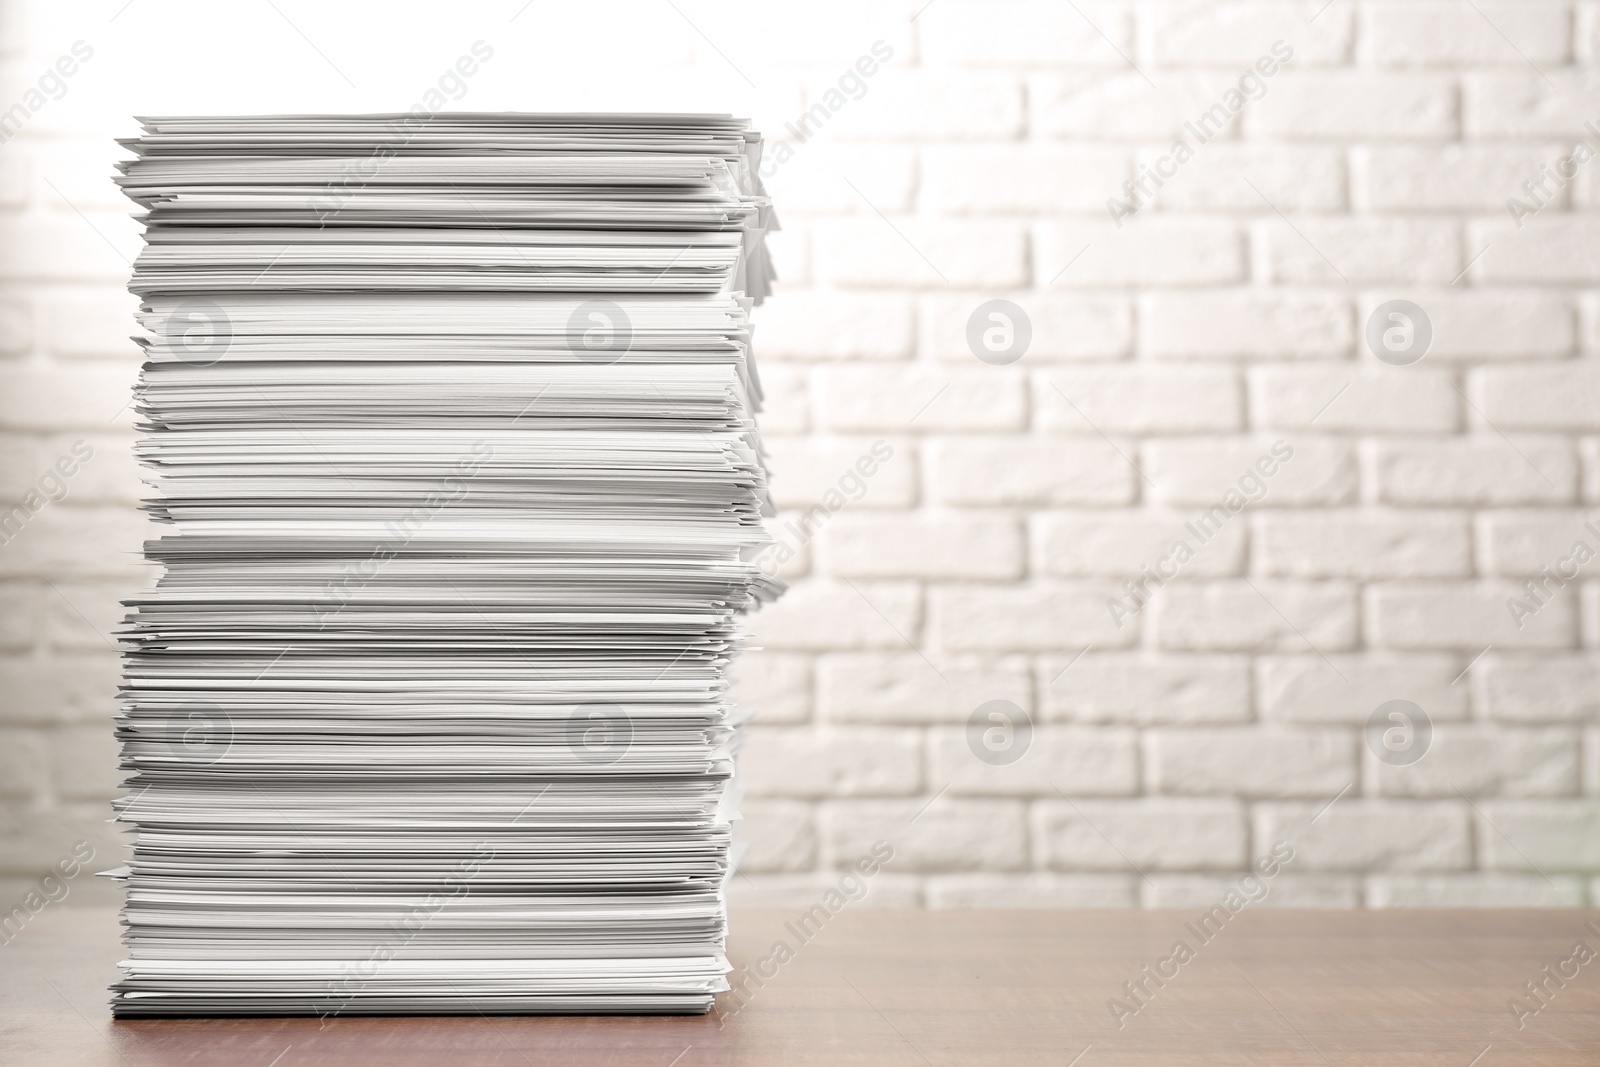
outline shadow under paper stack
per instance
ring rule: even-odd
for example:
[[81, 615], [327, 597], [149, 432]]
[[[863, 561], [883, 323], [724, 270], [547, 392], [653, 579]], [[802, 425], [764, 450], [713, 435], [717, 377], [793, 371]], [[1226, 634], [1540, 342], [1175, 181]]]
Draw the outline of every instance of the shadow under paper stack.
[[726, 900], [738, 712], [725, 702], [727, 668], [741, 641], [737, 616], [782, 589], [755, 566], [767, 504], [747, 314], [771, 280], [762, 237], [773, 220], [757, 176], [760, 137], [727, 116], [443, 114], [425, 122], [398, 116], [147, 118], [119, 183], [150, 215], [133, 282], [151, 338], [138, 391], [139, 457], [159, 495], [146, 506], [168, 528], [145, 551], [164, 570], [152, 594], [131, 599], [118, 727], [129, 794], [116, 807], [134, 837], [124, 913], [128, 953], [113, 1002], [118, 1015], [706, 1010], [725, 983]]

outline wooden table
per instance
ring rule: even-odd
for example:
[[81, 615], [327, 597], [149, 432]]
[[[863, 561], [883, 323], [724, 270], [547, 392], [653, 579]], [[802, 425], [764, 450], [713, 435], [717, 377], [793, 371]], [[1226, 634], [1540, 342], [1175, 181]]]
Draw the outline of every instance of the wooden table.
[[[755, 964], [780, 936], [799, 950], [737, 1008], [728, 998], [705, 1017], [426, 1017], [291, 1019], [110, 1020], [106, 993], [119, 953], [115, 914], [106, 908], [46, 908], [0, 954], [0, 1065], [295, 1067], [312, 1064], [453, 1065], [603, 1064], [690, 1067], [708, 1064], [927, 1065], [1299, 1064], [1446, 1065], [1450, 1067], [1600, 1063], [1600, 955], [1578, 969], [1535, 1015], [1522, 985], [1568, 958], [1579, 940], [1600, 953], [1600, 912], [1538, 911], [1242, 912], [1205, 944], [1186, 928], [1191, 912], [892, 912], [846, 909], [803, 946], [783, 927], [791, 913], [736, 912], [731, 952], [735, 964]], [[1144, 966], [1176, 974], [1135, 1004], [1122, 983], [1141, 980]], [[1187, 963], [1161, 962], [1180, 938], [1195, 951]], [[1119, 1028], [1107, 1004], [1114, 997], [1129, 1011]], [[1519, 1021], [1508, 1005], [1515, 997], [1531, 1011]]]

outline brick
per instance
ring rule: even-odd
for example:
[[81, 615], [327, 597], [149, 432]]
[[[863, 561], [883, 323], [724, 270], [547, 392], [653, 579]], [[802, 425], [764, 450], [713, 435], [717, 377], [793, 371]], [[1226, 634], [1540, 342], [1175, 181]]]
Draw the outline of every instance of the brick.
[[14, 581], [0, 582], [0, 651], [17, 651], [31, 647], [43, 628], [40, 593], [48, 589], [32, 582]]
[[1040, 860], [1053, 870], [1146, 871], [1174, 871], [1242, 867], [1246, 857], [1246, 831], [1243, 807], [1236, 800], [1143, 798], [1131, 800], [1040, 801], [1034, 808], [1033, 823]]
[[1578, 441], [1582, 468], [1582, 499], [1587, 503], [1600, 502], [1600, 440], [1585, 438]]
[[1027, 80], [1028, 130], [1035, 137], [1073, 141], [1105, 139], [1167, 142], [1184, 134], [1183, 123], [1192, 120], [1218, 99], [1231, 82], [1227, 75], [1189, 70], [1161, 71], [1161, 89], [1154, 90], [1141, 74], [1126, 69], [1106, 71], [1074, 70], [1031, 74]]
[[1269, 44], [1276, 38], [1287, 38], [1292, 54], [1289, 65], [1340, 64], [1348, 59], [1353, 33], [1351, 11], [1338, 4], [1318, 14], [1313, 33], [1306, 33], [1304, 19], [1314, 12], [1299, 13], [1266, 0], [1235, 1], [1195, 6], [1151, 5], [1143, 10], [1150, 54], [1161, 65], [1189, 65], [1204, 57], [1203, 62], [1243, 69], [1252, 66], [1263, 55], [1270, 55]]
[[127, 422], [136, 371], [125, 364], [85, 363], [62, 367], [0, 367], [0, 426], [39, 431], [60, 431], [70, 428], [104, 432], [120, 413]]
[[1080, 433], [1088, 432], [1150, 434], [1225, 432], [1241, 429], [1243, 414], [1239, 376], [1231, 367], [1152, 367], [1134, 365], [1110, 367], [1066, 367], [1036, 373], [1032, 388], [1035, 428]]
[[997, 579], [1021, 577], [1024, 569], [1025, 552], [1021, 526], [1013, 519], [1002, 517], [981, 517], [941, 511], [894, 515], [842, 514], [825, 528], [818, 539], [820, 566], [825, 573], [866, 578], [958, 578]]
[[[1226, 493], [1253, 493], [1261, 506], [1334, 505], [1354, 502], [1358, 481], [1358, 471], [1354, 449], [1349, 442], [1330, 438], [1282, 438], [1292, 453], [1269, 478], [1261, 479], [1257, 462], [1283, 455], [1283, 448], [1273, 454], [1276, 441], [1265, 438], [1200, 438], [1147, 441], [1143, 447], [1141, 465], [1151, 484], [1149, 495], [1152, 502], [1175, 506], [1196, 505], [1208, 509], [1223, 502]], [[1265, 481], [1267, 488], [1264, 495], [1254, 488], [1255, 481]]]
[[736, 841], [748, 847], [739, 864], [739, 871], [746, 873], [792, 872], [814, 870], [817, 858], [817, 840], [811, 805], [799, 801], [747, 798], [741, 801], [741, 819], [736, 825]]
[[54, 807], [50, 809], [10, 812], [0, 824], [0, 874], [36, 878], [59, 861], [72, 855], [76, 844], [87, 841], [93, 849], [91, 865], [69, 882], [69, 899], [88, 901], [95, 879], [91, 872], [123, 864], [127, 857], [118, 828], [108, 821], [106, 802], [102, 800], [98, 803]]
[[1522, 723], [1593, 722], [1600, 716], [1600, 658], [1592, 654], [1548, 655], [1502, 655], [1490, 653], [1475, 668], [1477, 686], [1488, 717], [1495, 720]]
[[35, 729], [0, 728], [0, 796], [10, 800], [37, 800], [47, 787], [50, 749], [48, 736], [45, 732]]
[[810, 285], [813, 279], [812, 247], [809, 229], [803, 224], [791, 225], [782, 230], [768, 233], [765, 243], [766, 251], [776, 278], [782, 279], [781, 284], [789, 287]]
[[806, 656], [764, 651], [741, 656], [734, 663], [731, 671], [734, 681], [728, 697], [741, 706], [755, 711], [761, 723], [783, 723], [804, 721], [811, 716], [814, 671], [812, 660]]
[[43, 643], [54, 649], [88, 651], [118, 648], [111, 634], [122, 625], [128, 611], [119, 601], [124, 597], [131, 596], [151, 584], [148, 574], [133, 572], [125, 575], [116, 581], [83, 582], [58, 579], [45, 586], [40, 596]]
[[826, 368], [817, 384], [819, 422], [834, 430], [881, 430], [886, 428], [901, 432], [915, 428], [927, 432], [945, 430], [1017, 429], [1024, 425], [1027, 417], [1026, 381], [1018, 368], [983, 367], [973, 370], [919, 364], [902, 367], [872, 366]]
[[1533, 648], [1571, 648], [1576, 642], [1576, 610], [1570, 598], [1555, 597], [1533, 616], [1515, 619], [1506, 603], [1525, 594], [1520, 586], [1510, 581], [1438, 582], [1372, 586], [1367, 589], [1367, 636], [1373, 647], [1400, 649], [1459, 649], [1475, 655], [1491, 644], [1500, 649]]
[[[1155, 193], [1151, 203], [1158, 212], [1233, 212], [1254, 213], [1269, 211], [1262, 198], [1284, 212], [1335, 212], [1348, 205], [1345, 154], [1340, 148], [1276, 144], [1227, 143], [1214, 141], [1207, 144]], [[1137, 156], [1139, 164], [1152, 168], [1170, 147], [1142, 149]]]
[[986, 908], [991, 909], [1125, 908], [1138, 906], [1136, 878], [1130, 875], [1075, 873], [1071, 874], [1023, 873], [1014, 875], [973, 874], [936, 876], [928, 879], [926, 888], [927, 906], [936, 909]]
[[1366, 898], [1369, 908], [1530, 908], [1579, 908], [1585, 905], [1582, 880], [1573, 876], [1556, 876], [1549, 880], [1537, 875], [1513, 875], [1485, 872], [1457, 875], [1390, 875], [1374, 876], [1366, 880]]
[[1504, 432], [1519, 430], [1548, 431], [1592, 431], [1600, 429], [1600, 361], [1582, 360], [1559, 364], [1539, 364], [1482, 368], [1473, 372], [1469, 379], [1469, 395], [1484, 418]]
[[1023, 867], [1027, 851], [1027, 834], [1023, 804], [1019, 801], [954, 798], [947, 794], [930, 804], [925, 799], [869, 801], [833, 801], [823, 804], [821, 818], [829, 858], [843, 861], [866, 853], [877, 840], [887, 841], [896, 852], [888, 867], [895, 871], [1005, 871]]
[[820, 221], [813, 230], [817, 275], [824, 283], [848, 286], [881, 286], [970, 287], [978, 285], [1021, 286], [1029, 281], [1026, 232], [1021, 224], [988, 221], [922, 220], [914, 217], [880, 218], [876, 214], [856, 220]]
[[1396, 66], [1447, 65], [1522, 65], [1526, 63], [1561, 65], [1570, 55], [1569, 25], [1570, 15], [1567, 4], [1530, 2], [1459, 5], [1437, 1], [1373, 3], [1362, 8], [1364, 60], [1375, 65]]
[[1344, 366], [1291, 365], [1252, 367], [1248, 373], [1250, 411], [1257, 429], [1310, 430], [1314, 426], [1324, 432], [1413, 433], [1447, 433], [1460, 427], [1460, 398], [1448, 373], [1419, 369], [1382, 366], [1356, 371]]
[[1039, 664], [1040, 707], [1048, 720], [1090, 723], [1173, 724], [1246, 721], [1250, 716], [1250, 684], [1248, 659], [1242, 657], [1089, 653], [1042, 657]]
[[[773, 502], [781, 509], [803, 510], [829, 496], [847, 501], [838, 511], [911, 506], [916, 501], [916, 469], [914, 445], [903, 438], [889, 439], [868, 437], [792, 436], [763, 435], [763, 442], [768, 450], [768, 465]], [[804, 516], [793, 519], [799, 526]]]
[[0, 433], [0, 501], [12, 502], [21, 500], [29, 491], [37, 489], [38, 478], [55, 457], [43, 454], [41, 440], [35, 436], [22, 434]]
[[1464, 662], [1447, 655], [1413, 653], [1403, 656], [1364, 653], [1348, 655], [1273, 655], [1256, 659], [1256, 689], [1263, 721], [1337, 723], [1364, 726], [1376, 708], [1391, 699], [1408, 699], [1421, 706], [1433, 721], [1458, 720], [1468, 716], [1469, 685], [1464, 676]]
[[1023, 102], [1021, 81], [1010, 73], [885, 69], [871, 80], [870, 99], [861, 106], [847, 107], [833, 118], [828, 127], [829, 135], [841, 138], [870, 140], [920, 138], [1007, 138], [1022, 132]]
[[130, 508], [88, 507], [46, 503], [0, 551], [0, 577], [42, 574], [126, 576], [135, 567], [145, 538], [157, 536], [158, 530], [144, 515]]
[[[1588, 512], [1559, 510], [1503, 510], [1479, 515], [1477, 522], [1478, 565], [1485, 574], [1501, 576], [1533, 576], [1549, 568], [1551, 576], [1550, 591], [1558, 588], [1557, 582], [1573, 580], [1587, 571], [1592, 575], [1600, 568], [1593, 565], [1592, 558], [1600, 550], [1600, 537], [1583, 526], [1594, 517]], [[1591, 557], [1591, 563], [1583, 563], [1585, 555]], [[1580, 549], [1579, 542], [1587, 547], [1587, 553]]]
[[1286, 840], [1296, 852], [1293, 862], [1296, 871], [1446, 871], [1467, 869], [1472, 856], [1469, 810], [1464, 802], [1372, 800], [1347, 795], [1330, 806], [1324, 801], [1257, 804], [1253, 814], [1254, 840], [1259, 844]]
[[1150, 884], [1142, 886], [1144, 906], [1150, 908], [1176, 908], [1208, 910], [1222, 901], [1230, 891], [1235, 891], [1246, 874], [1253, 875], [1257, 884], [1262, 885], [1264, 894], [1249, 904], [1249, 908], [1352, 908], [1360, 906], [1360, 888], [1355, 877], [1334, 875], [1298, 875], [1281, 870], [1273, 879], [1262, 879], [1258, 871], [1229, 874], [1205, 874], [1153, 875]]
[[925, 447], [925, 463], [929, 498], [935, 503], [969, 505], [1081, 504], [1086, 505], [1116, 505], [1134, 500], [1136, 475], [1128, 454], [1096, 436], [963, 437], [929, 441]]
[[1153, 729], [1144, 734], [1145, 771], [1147, 788], [1165, 794], [1202, 795], [1234, 795], [1248, 797], [1325, 797], [1359, 780], [1355, 733], [1346, 729], [1244, 727]]
[[1355, 589], [1343, 583], [1261, 581], [1234, 581], [1173, 583], [1158, 592], [1153, 602], [1160, 648], [1199, 651], [1337, 651], [1352, 648], [1357, 638], [1358, 620]]
[[[1131, 301], [1119, 296], [1022, 292], [1000, 295], [1021, 307], [1029, 322], [1032, 336], [1023, 358], [1031, 364], [1042, 360], [1121, 359], [1132, 352], [1133, 318]], [[920, 300], [919, 341], [922, 354], [972, 366], [977, 359], [966, 338], [967, 325], [978, 307], [997, 296], [994, 292], [961, 296], [927, 295]]]
[[1118, 190], [1131, 173], [1129, 154], [1121, 149], [1094, 147], [1059, 147], [1046, 144], [995, 144], [980, 149], [937, 147], [924, 149], [921, 156], [920, 198], [922, 207], [946, 214], [1025, 214], [1063, 212], [1097, 213], [1104, 210], [1105, 197]]
[[[1471, 211], [1500, 213], [1506, 211], [1506, 197], [1522, 195], [1522, 183], [1540, 179], [1541, 166], [1552, 165], [1572, 146], [1555, 141], [1532, 143], [1523, 141], [1486, 144], [1382, 145], [1358, 149], [1353, 156], [1358, 205], [1377, 211]], [[1568, 190], [1554, 190], [1556, 207], [1568, 204]]]
[[1590, 726], [1582, 729], [1582, 751], [1580, 755], [1580, 763], [1581, 791], [1586, 795], [1593, 796], [1600, 792], [1600, 728]]
[[53, 435], [43, 441], [39, 454], [40, 464], [37, 473], [41, 477], [51, 469], [64, 478], [66, 498], [77, 504], [95, 504], [108, 503], [133, 504], [151, 495], [151, 489], [140, 480], [140, 469], [134, 458], [134, 439], [128, 435], [99, 433]]
[[[1105, 220], [1040, 222], [1035, 228], [1036, 252], [1034, 274], [1043, 286], [1061, 283], [1077, 287], [1193, 286], [1239, 282], [1245, 278], [1245, 243], [1238, 225], [1230, 221], [1140, 217], [1115, 229], [1107, 226]], [[1106, 192], [1122, 195], [1113, 187]]]
[[837, 722], [920, 723], [927, 722], [965, 723], [978, 706], [992, 699], [1006, 699], [1026, 708], [1034, 706], [1027, 664], [1019, 658], [983, 659], [942, 657], [937, 670], [914, 652], [825, 655], [818, 666], [818, 698], [822, 716]]
[[1125, 6], [1088, 2], [1077, 9], [1041, 0], [954, 0], [919, 14], [922, 59], [931, 65], [998, 65], [1010, 68], [1019, 64], [1122, 65], [1120, 53], [1132, 53], [1133, 12]]
[[1131, 795], [1138, 791], [1138, 751], [1136, 735], [1132, 729], [1059, 726], [1034, 724], [1029, 745], [1020, 759], [1008, 764], [991, 765], [974, 754], [965, 728], [943, 727], [931, 730], [928, 738], [932, 785], [949, 784], [952, 795], [1028, 796], [1053, 796], [1057, 790], [1069, 796], [1106, 795]]
[[756, 348], [762, 360], [869, 360], [906, 358], [912, 352], [914, 327], [912, 302], [908, 298], [892, 294], [872, 295], [819, 290], [783, 292], [781, 299], [769, 300], [754, 312]]
[[1466, 577], [1472, 573], [1471, 533], [1466, 513], [1447, 512], [1346, 510], [1310, 512], [1269, 512], [1250, 516], [1255, 571], [1260, 574], [1277, 577], [1367, 579], [1429, 577]]
[[[1567, 356], [1575, 349], [1576, 337], [1573, 311], [1569, 298], [1559, 293], [1473, 289], [1468, 292], [1433, 290], [1409, 293], [1387, 293], [1363, 297], [1358, 305], [1358, 321], [1363, 330], [1379, 304], [1397, 296], [1412, 299], [1429, 317], [1434, 336], [1425, 356], [1426, 361], [1488, 358], [1505, 359]], [[1359, 345], [1361, 358], [1372, 365], [1379, 365], [1363, 339]]]
[[1108, 582], [1074, 584], [980, 585], [939, 587], [930, 590], [930, 624], [939, 648], [966, 651], [1058, 651], [1092, 644], [1101, 648], [1127, 647], [1138, 642], [1138, 627], [1129, 625], [1119, 630], [1104, 604], [1121, 591]]
[[[25, 207], [36, 184], [34, 177], [36, 161], [23, 152], [21, 144], [15, 142], [8, 152], [8, 158], [0, 163], [0, 208], [15, 210]], [[9, 28], [0, 23], [0, 32], [4, 32]], [[4, 15], [0, 13], [0, 20], [5, 19]]]
[[1072, 577], [1099, 576], [1138, 577], [1146, 566], [1157, 572], [1174, 568], [1187, 580], [1242, 574], [1245, 559], [1246, 531], [1243, 523], [1226, 524], [1205, 545], [1194, 548], [1192, 559], [1180, 564], [1172, 558], [1172, 549], [1181, 540], [1194, 546], [1196, 539], [1183, 528], [1190, 516], [1176, 512], [1115, 511], [1107, 513], [1085, 512], [1046, 512], [1034, 516], [1031, 538], [1036, 573]]
[[1475, 819], [1481, 867], [1490, 870], [1550, 872], [1565, 871], [1590, 873], [1600, 866], [1600, 801], [1588, 800], [1528, 800], [1488, 800], [1477, 804], [1483, 817]]
[[1376, 775], [1379, 791], [1386, 795], [1454, 797], [1463, 794], [1474, 796], [1571, 796], [1579, 793], [1579, 736], [1572, 728], [1512, 728], [1463, 723], [1447, 723], [1436, 726], [1424, 755], [1414, 763], [1397, 767], [1371, 758], [1369, 765]]
[[749, 795], [804, 797], [911, 795], [922, 787], [922, 739], [918, 731], [899, 728], [856, 726], [756, 726], [749, 728], [740, 757], [741, 778]]
[[[726, 890], [731, 907], [738, 909], [779, 909], [802, 912], [821, 902], [828, 890], [839, 891], [839, 874], [830, 872], [797, 874], [755, 874], [730, 880]], [[868, 881], [866, 895], [850, 904], [850, 908], [917, 908], [923, 906], [922, 883], [919, 877], [880, 872]]]
[[763, 433], [799, 433], [808, 429], [810, 424], [809, 372], [807, 367], [766, 361], [761, 368], [760, 375], [763, 397], [759, 420]]
[[1372, 441], [1367, 456], [1379, 502], [1409, 505], [1469, 505], [1490, 506], [1570, 503], [1576, 497], [1577, 461], [1569, 442], [1553, 438], [1520, 436], [1509, 440], [1490, 433], [1442, 440], [1417, 439]]
[[1466, 72], [1463, 77], [1463, 122], [1465, 134], [1473, 138], [1504, 138], [1508, 139], [1586, 137], [1584, 123], [1595, 118], [1592, 102], [1600, 92], [1600, 71], [1592, 67], [1570, 68], [1550, 68], [1541, 73], [1525, 70]]
[[1370, 140], [1455, 137], [1457, 102], [1453, 78], [1447, 74], [1382, 72], [1370, 70], [1316, 71], [1285, 70], [1271, 81], [1267, 94], [1244, 110], [1244, 129], [1251, 138], [1276, 138], [1294, 140], [1339, 139]]
[[119, 793], [123, 774], [118, 768], [120, 746], [105, 724], [63, 726], [53, 733], [53, 791], [56, 798], [71, 801], [108, 801]]
[[[1570, 150], [1575, 151], [1574, 144], [1561, 145], [1561, 150], [1546, 161], [1546, 170], [1539, 173], [1545, 183], [1540, 194], [1549, 206], [1552, 190], [1565, 180], [1557, 173], [1550, 173], [1558, 168], [1566, 170], [1578, 164], [1578, 173], [1570, 179], [1570, 186], [1556, 191], [1556, 195], [1570, 194], [1570, 202], [1579, 209], [1593, 209], [1600, 201], [1600, 182], [1587, 162], [1581, 164], [1564, 162]], [[1502, 202], [1502, 208], [1509, 218], [1515, 213], [1520, 217], [1521, 207], [1514, 213], [1508, 202]], [[1530, 206], [1542, 212], [1542, 208], [1525, 198], [1520, 198], [1524, 207]], [[1530, 192], [1519, 184], [1517, 189], [1523, 193]]]
[[1580, 621], [1580, 646], [1587, 649], [1600, 648], [1600, 582], [1589, 581], [1584, 583], [1574, 592], [1579, 602]]
[[1472, 277], [1481, 284], [1546, 285], [1567, 285], [1600, 281], [1600, 265], [1593, 256], [1594, 243], [1600, 239], [1600, 222], [1582, 215], [1551, 212], [1534, 218], [1522, 218], [1517, 224], [1504, 217], [1477, 222], [1470, 227], [1469, 243], [1475, 248], [1494, 246], [1473, 266]]
[[1575, 20], [1574, 35], [1574, 57], [1579, 65], [1590, 65], [1600, 59], [1600, 10], [1591, 3], [1580, 3], [1574, 13]]
[[[800, 525], [804, 516], [798, 511], [791, 510], [782, 512], [764, 520], [763, 525], [772, 541], [756, 555], [757, 565], [767, 574], [788, 583], [812, 576], [812, 550], [806, 532]], [[817, 522], [814, 516], [811, 523], [813, 533]], [[793, 531], [785, 524], [795, 523]]]
[[1228, 359], [1342, 358], [1351, 353], [1356, 335], [1348, 301], [1339, 295], [1285, 290], [1227, 289], [1192, 293], [1173, 292], [1146, 294], [1139, 299], [1140, 353], [1158, 358], [1175, 359], [1197, 358]]
[[32, 282], [77, 282], [88, 281], [125, 282], [140, 243], [138, 224], [128, 215], [98, 211], [80, 216], [63, 204], [61, 212], [41, 213], [0, 220], [0, 280]]
[[915, 640], [920, 616], [920, 600], [917, 586], [906, 583], [850, 583], [824, 580], [811, 580], [794, 584], [779, 602], [765, 606], [750, 624], [757, 643], [775, 650], [815, 651], [881, 648], [904, 649], [907, 640]]
[[53, 355], [72, 358], [109, 359], [138, 362], [142, 359], [142, 350], [132, 339], [134, 335], [143, 333], [135, 319], [139, 301], [130, 295], [105, 287], [91, 290], [75, 288], [53, 291], [44, 302], [43, 307], [48, 327], [47, 347]]
[[1274, 282], [1290, 284], [1450, 284], [1463, 268], [1460, 229], [1456, 222], [1389, 218], [1299, 218], [1292, 225], [1273, 217], [1257, 225], [1270, 277]]
[[0, 355], [15, 356], [27, 353], [34, 347], [35, 337], [33, 309], [26, 300], [12, 298], [0, 299]]
[[104, 722], [110, 719], [120, 674], [119, 659], [110, 649], [102, 649], [98, 653], [39, 657], [7, 655], [0, 656], [0, 692], [6, 693], [9, 699], [3, 707], [4, 721], [14, 725], [36, 725], [84, 721]]
[[916, 151], [909, 146], [893, 145], [878, 146], [855, 143], [822, 143], [810, 141], [796, 147], [793, 156], [778, 164], [771, 145], [763, 152], [762, 176], [774, 203], [781, 206], [782, 215], [871, 213], [874, 207], [887, 213], [912, 210], [916, 178]]

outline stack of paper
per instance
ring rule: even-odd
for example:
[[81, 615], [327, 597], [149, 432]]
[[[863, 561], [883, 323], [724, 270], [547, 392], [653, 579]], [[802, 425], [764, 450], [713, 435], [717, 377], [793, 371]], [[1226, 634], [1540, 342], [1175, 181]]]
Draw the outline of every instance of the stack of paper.
[[162, 571], [153, 592], [130, 600], [118, 728], [129, 789], [117, 812], [133, 834], [125, 919], [128, 956], [113, 1004], [118, 1014], [621, 1011], [703, 1012], [725, 984], [725, 909], [738, 713], [724, 698], [741, 613], [781, 590], [755, 566], [767, 504], [748, 313], [771, 279], [762, 239], [773, 220], [758, 177], [760, 136], [725, 115], [452, 115], [413, 124], [403, 115], [147, 118], [119, 183], [147, 212], [147, 240], [132, 281], [150, 337], [137, 397], [140, 459], [157, 494], [145, 507], [167, 527], [145, 550]]

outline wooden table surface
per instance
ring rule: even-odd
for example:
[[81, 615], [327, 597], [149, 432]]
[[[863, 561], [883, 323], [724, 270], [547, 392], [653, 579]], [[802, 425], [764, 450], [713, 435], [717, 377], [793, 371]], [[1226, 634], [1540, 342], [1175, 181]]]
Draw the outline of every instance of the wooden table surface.
[[[1579, 941], [1600, 953], [1600, 911], [1244, 911], [1205, 944], [1186, 928], [1190, 912], [936, 912], [844, 910], [803, 946], [782, 925], [796, 916], [781, 912], [735, 912], [730, 954], [736, 964], [756, 964], [780, 937], [798, 950], [736, 1010], [726, 997], [709, 1017], [430, 1017], [270, 1019], [111, 1020], [105, 993], [120, 955], [115, 914], [110, 909], [61, 907], [43, 910], [0, 954], [0, 1063], [10, 1067], [225, 1065], [231, 1067], [602, 1064], [689, 1067], [709, 1064], [938, 1065], [1288, 1064], [1476, 1067], [1600, 1064], [1600, 958], [1564, 964]], [[1140, 979], [1144, 966], [1175, 973], [1134, 1011], [1122, 983]], [[1546, 983], [1545, 1005], [1535, 1014], [1523, 983], [1543, 979], [1545, 965], [1577, 976]], [[1187, 963], [1159, 963], [1181, 938], [1194, 952]], [[1130, 1010], [1119, 1028], [1107, 1003], [1116, 997]], [[1520, 1020], [1509, 1005], [1515, 997], [1529, 1010]]]

